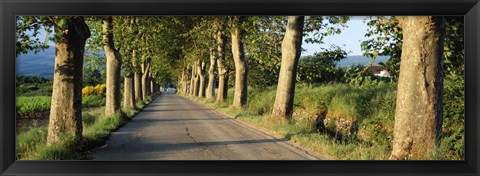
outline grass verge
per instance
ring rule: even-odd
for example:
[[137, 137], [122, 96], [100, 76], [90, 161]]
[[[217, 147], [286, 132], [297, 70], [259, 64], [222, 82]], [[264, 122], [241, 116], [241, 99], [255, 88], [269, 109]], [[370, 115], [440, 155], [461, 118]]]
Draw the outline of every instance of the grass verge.
[[[287, 122], [275, 122], [270, 115], [273, 105], [276, 91], [275, 87], [260, 89], [249, 88], [248, 103], [243, 109], [231, 107], [234, 90], [229, 90], [228, 97], [224, 103], [218, 103], [214, 101], [188, 95], [183, 96], [203, 104], [249, 124], [268, 131], [280, 137], [314, 151], [329, 158], [347, 160], [387, 160], [391, 151], [391, 141], [393, 137], [393, 131], [396, 97], [396, 84], [382, 83], [377, 85], [363, 86], [355, 86], [344, 84], [312, 85], [297, 85], [295, 97], [293, 118]], [[453, 136], [444, 132], [441, 145], [436, 153], [429, 159], [458, 160], [463, 158], [462, 152], [456, 150], [458, 143], [451, 143]], [[317, 131], [316, 121], [319, 116], [323, 116], [330, 121], [325, 126], [326, 131]], [[345, 126], [349, 127], [342, 130]]]
[[89, 151], [104, 144], [111, 133], [119, 128], [132, 118], [155, 98], [153, 97], [149, 97], [143, 102], [138, 104], [137, 109], [124, 108], [121, 113], [117, 113], [111, 116], [104, 116], [104, 107], [91, 108], [82, 113], [83, 133], [83, 140], [77, 140], [67, 137], [62, 137], [58, 142], [48, 145], [46, 142], [48, 131], [47, 126], [38, 126], [32, 125], [27, 131], [19, 133], [16, 138], [16, 157], [20, 160], [76, 160], [89, 159], [88, 157]]

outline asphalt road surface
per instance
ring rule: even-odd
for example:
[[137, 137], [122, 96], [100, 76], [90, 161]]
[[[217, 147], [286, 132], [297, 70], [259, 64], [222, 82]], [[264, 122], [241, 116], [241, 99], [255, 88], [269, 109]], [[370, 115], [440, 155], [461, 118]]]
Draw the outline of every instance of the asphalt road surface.
[[219, 113], [209, 108], [174, 94], [163, 94], [158, 97], [140, 113], [124, 126], [117, 131], [113, 132], [106, 145], [96, 150], [92, 156], [93, 160], [188, 160], [318, 160], [322, 157], [290, 143], [283, 139], [276, 138], [262, 131]]

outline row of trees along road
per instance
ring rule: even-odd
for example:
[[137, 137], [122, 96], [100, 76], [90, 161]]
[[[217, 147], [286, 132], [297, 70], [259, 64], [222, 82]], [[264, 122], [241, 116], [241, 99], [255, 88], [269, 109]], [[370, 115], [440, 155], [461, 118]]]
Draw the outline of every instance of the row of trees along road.
[[[274, 16], [270, 17], [265, 16], [191, 17], [144, 17], [132, 16], [98, 17], [64, 16], [38, 17], [18, 16], [17, 21], [17, 55], [33, 50], [36, 52], [47, 48], [47, 42], [33, 39], [43, 30], [54, 33], [52, 39], [56, 46], [55, 69], [50, 120], [48, 134], [48, 144], [58, 140], [60, 136], [65, 135], [80, 139], [82, 134], [81, 111], [82, 68], [84, 55], [104, 51], [106, 58], [106, 76], [107, 94], [105, 114], [110, 115], [120, 111], [122, 96], [124, 107], [134, 108], [136, 103], [159, 90], [159, 85], [177, 81], [178, 92], [221, 102], [226, 101], [229, 74], [235, 74], [233, 106], [241, 108], [247, 104], [248, 81], [259, 81], [250, 79], [249, 72], [252, 68], [259, 69], [267, 74], [261, 77], [278, 76], [278, 81], [272, 80], [260, 81], [266, 84], [277, 84], [277, 91], [272, 113], [273, 121], [289, 121], [292, 115], [298, 61], [302, 50], [302, 41], [320, 44], [325, 36], [340, 33], [349, 18], [332, 16], [318, 17], [291, 16], [287, 17]], [[369, 35], [383, 31], [395, 31], [393, 38], [399, 41], [401, 48], [396, 47], [401, 53], [401, 66], [399, 70], [397, 104], [395, 116], [394, 143], [390, 159], [412, 159], [434, 150], [438, 142], [442, 121], [442, 84], [444, 75], [443, 62], [445, 17], [421, 16], [423, 17], [403, 17], [379, 20], [368, 25], [377, 25], [377, 30], [369, 31]], [[362, 42], [362, 47], [366, 50], [377, 47], [371, 45], [372, 41]], [[389, 50], [382, 50], [392, 54], [396, 45], [391, 45]], [[120, 91], [123, 78], [123, 96]]]

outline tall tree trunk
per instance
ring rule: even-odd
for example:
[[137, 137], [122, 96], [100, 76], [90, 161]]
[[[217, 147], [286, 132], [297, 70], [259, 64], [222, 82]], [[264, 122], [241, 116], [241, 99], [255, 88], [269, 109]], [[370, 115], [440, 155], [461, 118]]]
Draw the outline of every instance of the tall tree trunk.
[[[135, 94], [134, 90], [135, 88], [134, 81], [134, 77], [133, 68], [130, 67], [133, 65], [126, 64], [126, 70], [124, 82], [124, 107], [127, 108], [134, 108], [136, 107], [135, 102]], [[136, 50], [132, 50], [132, 62], [136, 57]]]
[[159, 90], [157, 82], [153, 81], [153, 91], [156, 97], [157, 96], [159, 95], [158, 89]]
[[217, 32], [217, 40], [218, 46], [217, 51], [218, 57], [217, 61], [219, 78], [219, 82], [216, 101], [219, 102], [224, 102], [227, 98], [226, 94], [228, 91], [228, 84], [227, 80], [228, 78], [227, 69], [225, 66], [225, 56], [224, 51], [226, 43], [226, 38], [224, 34], [223, 35], [224, 29], [224, 24], [220, 24], [219, 26], [219, 30]]
[[133, 58], [134, 62], [135, 73], [134, 76], [135, 93], [136, 103], [142, 102], [144, 101], [143, 99], [142, 82], [142, 72], [141, 68], [138, 68], [138, 62], [137, 58]]
[[148, 92], [148, 95], [151, 96], [153, 95], [153, 82], [152, 84], [153, 80], [152, 73], [151, 70], [147, 76], [147, 80], [148, 84], [147, 82], [148, 88], [147, 87]]
[[208, 74], [209, 75], [207, 88], [206, 93], [206, 99], [212, 100], [215, 95], [214, 87], [215, 77], [214, 72], [216, 60], [215, 54], [215, 50], [216, 49], [212, 48], [210, 50], [210, 62]]
[[149, 80], [150, 84], [149, 82], [150, 86], [150, 94], [153, 95], [155, 94], [154, 90], [155, 92], [154, 87], [154, 80], [152, 76], [150, 76], [149, 78], [150, 82]]
[[235, 90], [233, 102], [234, 107], [240, 107], [246, 106], [248, 93], [247, 89], [248, 67], [246, 59], [244, 53], [244, 48], [242, 40], [243, 34], [243, 30], [240, 29], [244, 17], [237, 16], [233, 17], [234, 28], [231, 33], [232, 43], [232, 50], [235, 66]]
[[298, 62], [299, 57], [300, 57], [302, 41], [302, 37], [304, 21], [304, 16], [289, 16], [286, 31], [285, 36], [282, 42], [282, 58], [280, 72], [277, 89], [275, 101], [272, 114], [273, 117], [281, 121], [290, 119], [292, 114], [293, 108], [294, 97], [295, 89], [296, 73]]
[[197, 68], [199, 71], [198, 70], [199, 80], [200, 78], [199, 83], [200, 81], [199, 86], [199, 95], [197, 96], [201, 97], [205, 97], [205, 71], [206, 63], [204, 61], [200, 61], [202, 62], [200, 63], [198, 68]]
[[124, 81], [124, 107], [127, 108], [135, 108], [135, 104], [134, 87], [134, 76], [131, 74], [126, 74]]
[[407, 17], [400, 17], [399, 20], [403, 35], [403, 42], [401, 58], [400, 72], [397, 91], [397, 95], [393, 144], [393, 148], [390, 159], [400, 160], [407, 159], [428, 159], [428, 154], [434, 151], [441, 135], [441, 129], [443, 121], [442, 116], [443, 111], [442, 98], [444, 72], [443, 67], [443, 48], [445, 25], [445, 21], [443, 17], [436, 17], [428, 16], [416, 17], [411, 16]]
[[194, 79], [195, 75], [195, 64], [192, 64], [191, 68], [191, 72], [190, 87], [189, 94], [192, 95], [194, 94], [194, 89], [195, 83], [194, 84], [195, 77]]
[[200, 77], [199, 73], [201, 70], [199, 69], [200, 65], [200, 60], [197, 60], [195, 63], [194, 68], [195, 66], [195, 70], [194, 85], [194, 91], [193, 95], [196, 96], [200, 95], [199, 94], [199, 75]]
[[228, 87], [229, 73], [230, 73], [229, 70], [226, 70], [225, 76], [224, 79], [224, 86], [223, 97], [225, 97], [225, 101], [226, 100], [228, 93]]
[[151, 83], [151, 79], [149, 75], [144, 75], [145, 79], [144, 77], [145, 81], [145, 95], [144, 99], [149, 96], [151, 96], [151, 90], [150, 92], [151, 88], [150, 83]]
[[179, 93], [182, 93], [181, 87], [183, 87], [182, 83], [182, 79], [180, 78], [183, 76], [183, 72], [182, 70], [182, 75], [177, 75], [177, 79], [176, 83], [178, 90]]
[[120, 110], [120, 100], [121, 102], [120, 93], [120, 78], [121, 58], [120, 53], [116, 49], [114, 45], [113, 36], [113, 23], [112, 25], [113, 17], [108, 15], [103, 21], [103, 39], [104, 47], [106, 58], [106, 96], [105, 115], [110, 116], [114, 114]]
[[55, 17], [55, 24], [59, 22], [60, 18], [69, 18], [65, 28], [55, 27], [55, 36], [60, 36], [56, 43], [56, 51], [53, 83], [53, 87], [50, 113], [48, 129], [47, 142], [49, 144], [59, 141], [61, 136], [66, 135], [77, 140], [81, 139], [82, 135], [82, 83], [83, 61], [85, 42], [88, 37], [90, 37], [90, 31], [88, 27], [85, 23], [83, 17]]
[[144, 101], [149, 95], [149, 91], [148, 93], [149, 88], [148, 83], [148, 78], [150, 66], [150, 58], [148, 58], [144, 60], [141, 66], [143, 74], [142, 77], [142, 95]]
[[185, 94], [186, 96], [187, 84], [185, 76], [185, 70], [182, 70], [181, 81], [180, 80], [181, 84], [182, 87], [181, 88], [181, 92], [184, 96]]

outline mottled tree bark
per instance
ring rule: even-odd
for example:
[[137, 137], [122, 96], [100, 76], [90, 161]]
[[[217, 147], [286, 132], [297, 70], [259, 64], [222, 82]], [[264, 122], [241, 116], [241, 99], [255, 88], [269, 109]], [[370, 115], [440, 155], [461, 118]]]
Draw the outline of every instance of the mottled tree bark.
[[[134, 90], [135, 88], [134, 81], [134, 77], [133, 68], [130, 67], [134, 64], [131, 65], [126, 67], [126, 70], [124, 82], [124, 107], [127, 108], [136, 108], [135, 99], [135, 94]], [[136, 50], [132, 50], [132, 62], [136, 57]]]
[[198, 60], [194, 63], [195, 71], [194, 76], [195, 74], [194, 81], [194, 91], [193, 96], [198, 96], [199, 94], [199, 85], [200, 81], [199, 78], [200, 80], [199, 76], [200, 77], [199, 73], [201, 70], [199, 69], [200, 65], [200, 61]]
[[183, 76], [183, 72], [182, 70], [182, 75], [177, 75], [177, 91], [178, 93], [182, 93], [182, 91], [181, 87], [183, 87], [183, 83], [181, 82], [183, 82], [181, 78]]
[[215, 95], [214, 87], [215, 77], [214, 72], [216, 61], [215, 53], [215, 49], [211, 48], [210, 51], [210, 62], [208, 74], [209, 75], [207, 88], [206, 91], [206, 99], [212, 100]]
[[154, 83], [154, 79], [151, 75], [149, 79], [150, 81], [150, 94], [153, 95], [155, 94]]
[[150, 58], [148, 58], [144, 60], [141, 66], [142, 72], [143, 72], [142, 77], [142, 97], [144, 101], [149, 95], [149, 88], [150, 90], [148, 83], [149, 85], [148, 77], [150, 70]]
[[390, 159], [400, 160], [411, 159], [428, 159], [429, 153], [434, 151], [441, 135], [442, 117], [442, 98], [444, 71], [443, 68], [443, 48], [445, 25], [444, 17], [421, 16], [399, 17], [400, 25], [402, 29], [403, 37], [400, 72], [397, 91], [397, 96], [395, 117], [394, 136], [392, 143], [393, 148]]
[[197, 73], [199, 76], [199, 92], [198, 96], [201, 97], [205, 97], [205, 67], [205, 63], [204, 61], [200, 61], [197, 68]]
[[113, 23], [112, 25], [113, 17], [108, 15], [103, 21], [103, 37], [104, 49], [106, 57], [106, 94], [105, 115], [110, 116], [120, 111], [120, 103], [121, 99], [120, 88], [120, 70], [122, 62], [121, 57], [119, 51], [115, 48], [113, 38]]
[[292, 114], [293, 108], [294, 97], [295, 89], [296, 73], [298, 62], [300, 55], [301, 51], [302, 37], [304, 21], [304, 16], [289, 16], [286, 31], [285, 36], [282, 42], [282, 58], [280, 72], [277, 89], [275, 101], [272, 114], [273, 117], [281, 121], [290, 119]]
[[151, 64], [149, 64], [148, 73], [145, 77], [147, 78], [145, 78], [146, 80], [146, 96], [151, 96], [151, 79], [152, 79], [150, 75], [152, 74], [150, 74], [151, 72]]
[[55, 27], [55, 35], [60, 34], [55, 46], [56, 50], [54, 71], [53, 86], [47, 140], [47, 144], [51, 144], [57, 141], [59, 141], [61, 136], [66, 135], [71, 138], [75, 138], [76, 140], [80, 140], [82, 136], [82, 87], [83, 57], [86, 38], [90, 37], [90, 31], [88, 27], [85, 23], [83, 17], [54, 17], [55, 23], [58, 24], [59, 18], [69, 18], [67, 26], [65, 28]]
[[143, 102], [143, 97], [142, 81], [142, 72], [141, 68], [138, 68], [138, 60], [135, 60], [138, 58], [133, 58], [134, 62], [135, 72], [134, 76], [135, 93], [136, 103]]
[[241, 26], [244, 17], [236, 16], [232, 18], [234, 25], [231, 33], [232, 43], [232, 50], [235, 66], [235, 90], [233, 102], [233, 106], [241, 108], [246, 105], [248, 93], [247, 89], [248, 67], [246, 59], [244, 53], [244, 48], [242, 40], [243, 35], [243, 31], [240, 26]]
[[188, 94], [187, 93], [187, 81], [186, 81], [187, 79], [185, 77], [185, 70], [182, 70], [181, 81], [181, 87], [182, 85], [181, 89], [181, 93], [184, 95]]
[[190, 83], [190, 87], [189, 94], [192, 95], [194, 94], [195, 80], [195, 64], [192, 64], [191, 69], [191, 74]]
[[225, 101], [227, 97], [228, 87], [228, 81], [227, 83], [228, 76], [228, 72], [226, 67], [225, 66], [225, 56], [224, 52], [226, 43], [226, 36], [223, 34], [224, 30], [224, 24], [220, 24], [219, 27], [218, 25], [219, 29], [217, 32], [217, 37], [216, 35], [218, 46], [217, 51], [218, 57], [217, 62], [219, 79], [219, 83], [217, 93], [217, 97], [216, 101], [219, 102], [223, 102]]
[[151, 69], [151, 65], [150, 67], [150, 71], [148, 77], [148, 81], [147, 79], [149, 87], [148, 88], [149, 95], [152, 96], [154, 95], [154, 87], [153, 89], [154, 84], [154, 80], [153, 75]]
[[123, 103], [125, 108], [135, 108], [134, 87], [134, 76], [131, 74], [126, 74], [124, 81], [124, 99]]

